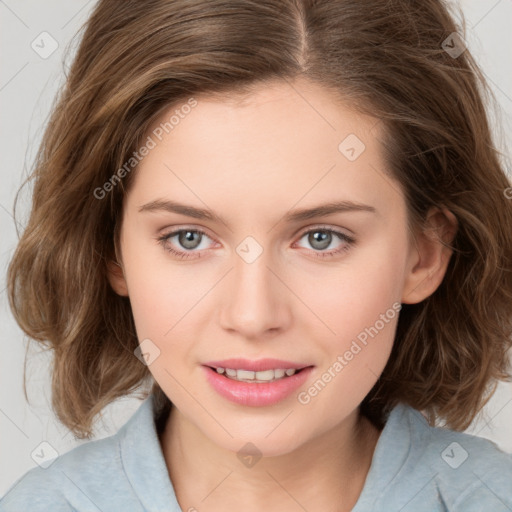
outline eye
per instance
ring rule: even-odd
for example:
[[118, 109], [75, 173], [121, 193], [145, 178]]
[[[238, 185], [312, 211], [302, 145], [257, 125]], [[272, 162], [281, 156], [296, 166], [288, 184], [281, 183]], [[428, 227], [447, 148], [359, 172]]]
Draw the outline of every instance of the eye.
[[[307, 242], [312, 247], [315, 252], [315, 256], [320, 257], [333, 257], [341, 253], [349, 250], [355, 243], [355, 239], [341, 232], [323, 227], [316, 227], [301, 234], [301, 239], [307, 237]], [[336, 238], [344, 242], [337, 248], [327, 251], [325, 250], [334, 242], [336, 242]]]
[[[204, 238], [210, 238], [204, 231], [197, 229], [180, 229], [164, 235], [157, 239], [164, 249], [181, 259], [192, 258], [201, 256], [199, 250], [205, 250], [205, 247], [200, 247]], [[175, 244], [179, 247], [176, 250], [171, 242], [172, 238], [176, 238]], [[178, 249], [182, 247], [184, 251]]]
[[[212, 240], [203, 230], [182, 228], [163, 235], [156, 239], [163, 247], [167, 251], [180, 259], [195, 258], [201, 257], [201, 252], [208, 249], [207, 243], [205, 247], [201, 247], [202, 242], [206, 239]], [[341, 232], [335, 230], [322, 227], [317, 227], [302, 233], [300, 239], [307, 237], [307, 241], [312, 247], [316, 257], [333, 257], [341, 253], [349, 250], [355, 243], [355, 239]], [[336, 238], [343, 243], [337, 248], [327, 251], [326, 250], [332, 243], [336, 241]], [[172, 239], [176, 239], [173, 243]]]

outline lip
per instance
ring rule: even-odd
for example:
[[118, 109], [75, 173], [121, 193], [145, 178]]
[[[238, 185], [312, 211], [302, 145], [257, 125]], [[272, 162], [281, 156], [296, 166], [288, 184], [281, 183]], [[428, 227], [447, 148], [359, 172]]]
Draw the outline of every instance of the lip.
[[254, 371], [263, 371], [271, 369], [302, 369], [312, 365], [270, 358], [266, 358], [253, 361], [242, 358], [232, 358], [220, 361], [213, 361], [202, 363], [206, 366], [218, 368], [218, 367]]
[[[217, 365], [209, 363], [208, 365], [202, 366], [207, 380], [212, 387], [219, 395], [232, 402], [241, 405], [255, 407], [261, 407], [275, 404], [283, 400], [288, 397], [301, 386], [305, 383], [315, 366], [302, 367], [300, 372], [288, 377], [265, 383], [253, 383], [237, 381], [226, 377], [210, 367]], [[289, 366], [268, 366], [272, 360], [263, 360], [259, 362], [267, 365], [265, 369], [276, 368], [294, 368], [293, 364]], [[231, 365], [235, 360], [227, 360]], [[246, 369], [239, 366], [234, 366], [238, 369]]]

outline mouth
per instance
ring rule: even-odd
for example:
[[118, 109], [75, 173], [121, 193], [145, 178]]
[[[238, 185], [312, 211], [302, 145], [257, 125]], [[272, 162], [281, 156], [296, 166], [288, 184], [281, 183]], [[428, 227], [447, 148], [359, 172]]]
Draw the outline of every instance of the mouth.
[[255, 361], [230, 359], [220, 362], [211, 362], [202, 365], [206, 379], [212, 389], [225, 399], [241, 406], [260, 407], [275, 405], [291, 396], [297, 389], [306, 384], [314, 370], [314, 366], [310, 365], [297, 364], [293, 362], [270, 359]]
[[219, 366], [207, 366], [212, 370], [228, 379], [243, 382], [261, 384], [268, 383], [288, 378], [299, 373], [310, 366], [299, 368], [279, 368], [257, 371], [232, 368], [227, 368]]

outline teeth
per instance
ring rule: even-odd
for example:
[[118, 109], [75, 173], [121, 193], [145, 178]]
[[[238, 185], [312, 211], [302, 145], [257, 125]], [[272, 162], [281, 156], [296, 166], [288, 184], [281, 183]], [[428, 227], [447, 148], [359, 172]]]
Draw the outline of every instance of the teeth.
[[255, 371], [240, 370], [218, 367], [216, 369], [217, 373], [222, 374], [231, 379], [246, 382], [269, 382], [283, 378], [286, 376], [291, 376], [295, 374], [297, 370], [295, 369], [273, 369], [255, 372]]

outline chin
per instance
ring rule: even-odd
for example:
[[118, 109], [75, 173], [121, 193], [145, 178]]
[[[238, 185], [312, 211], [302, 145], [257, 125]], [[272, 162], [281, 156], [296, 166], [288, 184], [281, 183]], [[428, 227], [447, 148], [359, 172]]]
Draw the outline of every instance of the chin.
[[254, 417], [239, 421], [235, 420], [226, 421], [222, 423], [231, 436], [226, 433], [224, 429], [218, 427], [217, 423], [211, 424], [206, 429], [202, 428], [203, 434], [222, 449], [228, 450], [240, 456], [246, 452], [255, 452], [258, 456], [271, 457], [285, 455], [299, 448], [303, 443], [307, 443], [309, 439], [304, 431], [298, 432], [295, 425], [282, 420], [286, 417], [287, 413], [263, 421], [259, 421]]

